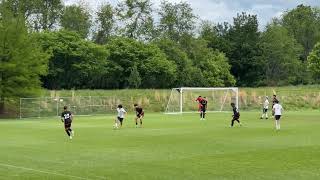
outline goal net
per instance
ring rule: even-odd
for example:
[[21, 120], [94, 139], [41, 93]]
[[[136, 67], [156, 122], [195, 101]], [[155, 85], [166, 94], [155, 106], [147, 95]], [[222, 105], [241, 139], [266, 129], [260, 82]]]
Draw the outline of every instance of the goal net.
[[126, 107], [132, 106], [133, 102], [128, 100], [114, 97], [92, 96], [77, 96], [73, 97], [50, 97], [28, 98], [20, 98], [20, 118], [38, 117], [38, 118], [42, 117], [46, 117], [59, 116], [63, 110], [64, 105], [68, 106], [69, 110], [76, 115], [86, 115], [109, 114], [114, 114], [117, 105], [122, 103]]
[[165, 113], [170, 114], [187, 113], [198, 112], [199, 107], [198, 104], [199, 104], [196, 100], [199, 96], [206, 97], [208, 103], [207, 108], [207, 112], [216, 112], [231, 111], [232, 109], [229, 103], [235, 103], [236, 107], [239, 107], [238, 100], [238, 88], [234, 87], [218, 88], [210, 88], [182, 87], [180, 88], [172, 88], [170, 96], [166, 108]]

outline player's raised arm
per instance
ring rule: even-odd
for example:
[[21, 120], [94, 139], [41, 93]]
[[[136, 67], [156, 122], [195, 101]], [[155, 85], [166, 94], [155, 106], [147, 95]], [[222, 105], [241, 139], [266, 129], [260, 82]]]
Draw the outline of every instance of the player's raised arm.
[[70, 120], [73, 121], [73, 115], [70, 111]]

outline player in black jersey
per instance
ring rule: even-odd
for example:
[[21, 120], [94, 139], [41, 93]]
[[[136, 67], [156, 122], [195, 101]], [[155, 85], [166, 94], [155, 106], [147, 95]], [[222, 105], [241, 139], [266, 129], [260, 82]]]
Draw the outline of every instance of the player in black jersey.
[[64, 124], [65, 130], [70, 139], [72, 139], [73, 135], [74, 137], [74, 132], [71, 128], [72, 120], [73, 120], [73, 116], [71, 112], [69, 110], [68, 112], [68, 107], [66, 106], [64, 106], [64, 112], [62, 112], [61, 116], [61, 120]]
[[200, 109], [200, 120], [205, 120], [206, 111], [207, 107], [207, 103], [208, 103], [206, 99], [206, 97], [203, 97], [200, 102], [200, 106], [201, 104]]
[[138, 127], [138, 119], [140, 124], [139, 128], [140, 127], [142, 127], [142, 120], [144, 116], [144, 112], [142, 108], [143, 107], [138, 106], [138, 104], [134, 104], [135, 112], [136, 110], [136, 115], [135, 119], [136, 127]]
[[233, 110], [233, 117], [232, 115], [233, 119], [231, 121], [231, 127], [233, 127], [234, 123], [234, 121], [237, 121], [240, 125], [241, 127], [241, 123], [239, 119], [240, 118], [240, 114], [238, 109], [237, 108], [234, 103], [231, 103], [231, 106]]

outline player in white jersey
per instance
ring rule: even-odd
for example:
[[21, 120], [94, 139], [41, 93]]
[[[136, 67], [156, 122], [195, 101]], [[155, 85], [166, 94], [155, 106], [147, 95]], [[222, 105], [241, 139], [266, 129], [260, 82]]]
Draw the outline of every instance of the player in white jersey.
[[116, 117], [114, 128], [118, 128], [122, 127], [123, 121], [126, 114], [126, 111], [121, 104], [119, 106], [118, 104], [117, 113], [117, 119]]
[[275, 101], [275, 103], [273, 107], [273, 111], [275, 116], [275, 122], [276, 130], [280, 130], [280, 119], [282, 115], [283, 108], [279, 103], [279, 101]]
[[268, 118], [268, 114], [267, 113], [269, 105], [268, 95], [267, 97], [266, 95], [265, 100], [263, 104], [263, 112], [260, 119], [263, 119], [265, 117], [267, 120]]

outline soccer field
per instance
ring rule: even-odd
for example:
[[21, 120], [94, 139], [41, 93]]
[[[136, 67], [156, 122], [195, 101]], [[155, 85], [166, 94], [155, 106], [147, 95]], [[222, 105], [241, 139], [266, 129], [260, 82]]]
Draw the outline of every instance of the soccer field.
[[73, 125], [75, 136], [73, 140], [69, 140], [64, 132], [63, 125], [59, 118], [12, 120], [0, 120], [0, 133], [1, 139], [0, 150], [0, 179], [109, 179], [140, 179], [184, 179], [245, 179], [264, 179], [281, 180], [304, 179], [308, 180], [320, 179], [320, 123], [319, 112], [285, 112], [281, 124], [281, 131], [275, 131], [273, 120], [259, 120], [260, 112], [241, 112], [242, 127], [237, 126], [230, 128], [231, 113], [219, 113], [209, 114], [206, 121], [200, 121], [197, 114], [176, 115], [146, 114], [143, 128], [135, 128], [132, 114], [125, 119], [124, 126], [122, 130], [112, 130], [114, 116], [99, 116], [75, 117]]

